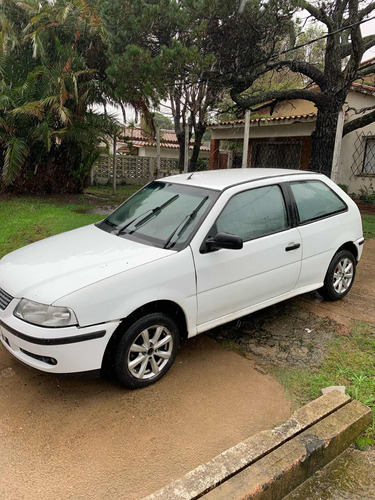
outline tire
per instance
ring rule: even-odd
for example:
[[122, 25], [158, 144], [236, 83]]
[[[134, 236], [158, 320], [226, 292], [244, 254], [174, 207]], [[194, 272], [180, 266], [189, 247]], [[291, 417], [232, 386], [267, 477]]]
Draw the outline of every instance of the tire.
[[324, 282], [324, 286], [317, 291], [326, 299], [332, 301], [340, 300], [348, 294], [353, 284], [356, 271], [356, 259], [350, 251], [346, 250], [342, 250], [337, 253], [332, 260], [328, 269]]
[[135, 389], [145, 387], [154, 383], [161, 379], [168, 371], [172, 365], [176, 356], [180, 340], [180, 336], [178, 328], [175, 322], [168, 316], [162, 313], [151, 313], [137, 320], [125, 331], [116, 348], [114, 364], [116, 376], [122, 385], [130, 389]]

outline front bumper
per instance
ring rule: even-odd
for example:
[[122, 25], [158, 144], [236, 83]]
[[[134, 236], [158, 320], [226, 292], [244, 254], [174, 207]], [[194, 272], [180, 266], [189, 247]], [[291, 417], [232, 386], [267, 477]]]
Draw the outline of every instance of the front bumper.
[[116, 321], [80, 328], [75, 326], [62, 328], [45, 328], [29, 324], [17, 318], [12, 314], [19, 299], [14, 299], [4, 310], [0, 310], [0, 341], [7, 351], [20, 361], [32, 367], [45, 372], [59, 374], [64, 374], [86, 372], [100, 369], [106, 347], [110, 338], [120, 322]]

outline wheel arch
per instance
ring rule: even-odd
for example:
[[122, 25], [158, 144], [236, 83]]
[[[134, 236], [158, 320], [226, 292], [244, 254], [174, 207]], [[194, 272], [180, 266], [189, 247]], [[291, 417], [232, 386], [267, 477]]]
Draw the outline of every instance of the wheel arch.
[[135, 321], [148, 314], [157, 312], [166, 314], [177, 323], [181, 337], [181, 341], [186, 341], [188, 336], [187, 320], [184, 310], [176, 303], [169, 300], [157, 300], [141, 306], [121, 321], [120, 325], [116, 329], [112, 335], [108, 343], [103, 357], [102, 366], [102, 370], [111, 371], [111, 362], [112, 364], [114, 350], [122, 335]]
[[335, 255], [341, 251], [343, 250], [347, 250], [351, 252], [355, 258], [358, 263], [358, 250], [356, 246], [353, 242], [349, 241], [339, 247], [335, 254]]

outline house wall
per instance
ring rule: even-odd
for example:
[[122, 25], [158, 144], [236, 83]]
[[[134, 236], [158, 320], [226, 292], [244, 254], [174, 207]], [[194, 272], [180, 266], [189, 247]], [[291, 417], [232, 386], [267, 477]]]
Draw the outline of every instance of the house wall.
[[[366, 138], [375, 136], [375, 122], [363, 128], [350, 133], [343, 137], [341, 153], [339, 163], [338, 182], [349, 186], [349, 192], [359, 193], [360, 189], [366, 186], [369, 188], [371, 183], [375, 186], [375, 175], [363, 175], [362, 170], [365, 151]], [[315, 128], [315, 118], [305, 120], [296, 120], [289, 122], [269, 122], [265, 121], [251, 124], [250, 130], [248, 166], [251, 166], [251, 143], [257, 140], [276, 140], [299, 138], [303, 141], [301, 160], [301, 169], [307, 168], [311, 153], [311, 134]], [[223, 167], [223, 155], [228, 155], [227, 165], [231, 166], [232, 150], [241, 151], [244, 134], [244, 124], [213, 126], [211, 147], [216, 151], [216, 157], [210, 159], [210, 168], [218, 168], [219, 163]], [[365, 107], [375, 106], [375, 96], [370, 93], [350, 92], [347, 99], [347, 104], [344, 109], [346, 113], [345, 124], [359, 116], [351, 108], [361, 109]], [[288, 116], [316, 112], [316, 109], [312, 103], [300, 100], [283, 103], [277, 106], [273, 116]]]
[[[374, 123], [350, 133], [343, 137], [339, 166], [338, 177], [338, 183], [349, 185], [349, 191], [358, 194], [360, 189], [365, 187], [369, 188], [371, 183], [375, 186], [375, 175], [366, 175], [361, 172], [363, 166], [365, 151], [365, 146], [366, 138], [371, 137], [375, 137], [375, 123]], [[351, 92], [348, 96], [348, 104], [346, 110], [352, 107], [359, 109], [375, 105], [375, 96], [364, 94]], [[347, 122], [348, 122], [358, 117], [353, 110], [347, 111]]]
[[[160, 150], [161, 157], [164, 158], [179, 159], [179, 149], [165, 148], [161, 147]], [[150, 147], [138, 147], [138, 156], [147, 157], [156, 157], [156, 148]], [[200, 158], [209, 158], [210, 154], [209, 151], [200, 151]], [[189, 152], [189, 158], [193, 154], [191, 149]]]
[[[305, 114], [315, 113], [317, 110], [313, 102], [308, 101], [300, 99], [293, 99], [295, 100], [287, 101], [283, 102], [276, 105], [272, 115], [273, 117], [280, 116], [302, 115]], [[260, 115], [266, 116], [270, 114], [270, 108], [266, 108], [260, 111]]]
[[[315, 127], [315, 121], [299, 121], [297, 120], [287, 124], [284, 122], [262, 122], [250, 125], [250, 139], [263, 138], [290, 137], [310, 136]], [[212, 140], [218, 139], [228, 141], [239, 139], [243, 140], [244, 134], [244, 125], [236, 125], [234, 126], [230, 126], [216, 127], [212, 129]]]
[[[178, 159], [179, 155], [179, 151], [171, 148], [165, 148], [161, 147], [160, 149], [160, 153], [161, 157], [166, 158]], [[138, 156], [145, 157], [155, 157], [156, 159], [156, 148], [148, 147], [139, 147], [138, 150]]]

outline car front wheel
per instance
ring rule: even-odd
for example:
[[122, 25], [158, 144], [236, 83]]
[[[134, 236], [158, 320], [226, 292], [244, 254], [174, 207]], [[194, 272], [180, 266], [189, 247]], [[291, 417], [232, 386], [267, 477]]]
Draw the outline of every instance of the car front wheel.
[[127, 388], [134, 389], [148, 386], [162, 378], [167, 372], [173, 363], [177, 353], [180, 337], [178, 328], [175, 322], [168, 316], [162, 313], [151, 313], [135, 321], [125, 332], [121, 338], [117, 347], [115, 355], [115, 368], [116, 374], [120, 382]]
[[318, 292], [326, 299], [333, 301], [341, 299], [347, 295], [353, 284], [356, 270], [356, 259], [350, 251], [346, 250], [342, 250], [335, 255], [331, 262], [326, 275], [323, 287]]

